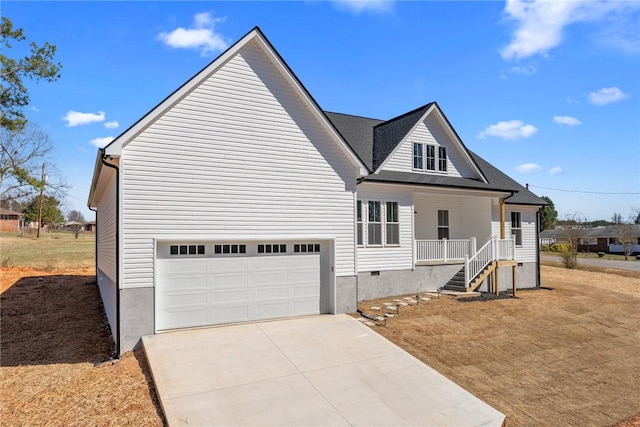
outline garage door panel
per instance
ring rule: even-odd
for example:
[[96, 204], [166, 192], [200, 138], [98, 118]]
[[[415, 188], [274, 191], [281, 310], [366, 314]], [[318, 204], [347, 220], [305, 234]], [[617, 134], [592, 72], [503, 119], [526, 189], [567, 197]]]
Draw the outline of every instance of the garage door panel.
[[216, 324], [247, 321], [250, 320], [249, 311], [249, 307], [246, 303], [241, 305], [219, 305], [212, 308], [209, 311], [210, 320], [207, 324]]
[[157, 321], [155, 329], [160, 330], [303, 315], [320, 314], [321, 265], [320, 253], [296, 254], [273, 253], [260, 255], [241, 255], [188, 259], [157, 259], [156, 304]]
[[210, 276], [210, 287], [217, 287], [240, 286], [248, 286], [249, 282], [249, 273], [216, 273]]
[[211, 298], [209, 301], [213, 304], [219, 303], [248, 302], [249, 300], [249, 292], [247, 288], [227, 288], [225, 289], [218, 289], [210, 292]]

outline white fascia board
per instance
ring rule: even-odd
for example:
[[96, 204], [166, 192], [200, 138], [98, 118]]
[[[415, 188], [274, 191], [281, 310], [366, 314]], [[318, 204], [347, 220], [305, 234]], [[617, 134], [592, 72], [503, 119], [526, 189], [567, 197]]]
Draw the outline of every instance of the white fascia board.
[[409, 135], [413, 133], [420, 123], [422, 123], [435, 107], [435, 103], [430, 106], [420, 119], [416, 121], [412, 127], [387, 157], [384, 161], [377, 169], [374, 173], [375, 174], [381, 171], [389, 160], [394, 156], [399, 147], [403, 145]]
[[200, 233], [195, 237], [186, 233], [184, 237], [178, 237], [174, 235], [158, 235], [154, 236], [154, 241], [159, 243], [186, 242], [207, 242], [218, 241], [226, 243], [260, 242], [269, 241], [287, 242], [300, 241], [335, 241], [338, 237], [334, 235], [311, 234], [307, 235], [283, 234], [270, 235], [266, 234], [244, 235], [231, 238], [226, 234], [215, 233], [204, 235]]
[[239, 51], [243, 46], [258, 35], [258, 30], [254, 29], [246, 35], [198, 73], [171, 94], [139, 120], [126, 130], [112, 142], [105, 147], [105, 154], [117, 156], [121, 155], [123, 147], [125, 146], [133, 139], [162, 115], [186, 96], [208, 78]]

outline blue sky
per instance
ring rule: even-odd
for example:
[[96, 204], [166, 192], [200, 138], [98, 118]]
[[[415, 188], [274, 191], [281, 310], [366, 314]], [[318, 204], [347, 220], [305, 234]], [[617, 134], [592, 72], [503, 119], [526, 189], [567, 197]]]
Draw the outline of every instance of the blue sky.
[[[479, 154], [522, 184], [529, 183], [536, 194], [550, 196], [561, 216], [577, 212], [589, 219], [610, 219], [614, 211], [627, 215], [640, 206], [640, 2], [602, 1], [541, 2], [536, 0], [501, 2], [307, 1], [285, 2], [3, 2], [2, 13], [25, 31], [28, 41], [55, 43], [63, 67], [61, 79], [54, 83], [29, 83], [31, 102], [26, 115], [49, 135], [56, 148], [52, 159], [71, 188], [65, 207], [82, 211], [87, 219], [94, 218], [86, 204], [97, 148], [118, 135], [257, 24], [324, 110], [387, 119], [436, 100], [468, 148]], [[5, 54], [17, 57], [24, 47], [18, 46]]]

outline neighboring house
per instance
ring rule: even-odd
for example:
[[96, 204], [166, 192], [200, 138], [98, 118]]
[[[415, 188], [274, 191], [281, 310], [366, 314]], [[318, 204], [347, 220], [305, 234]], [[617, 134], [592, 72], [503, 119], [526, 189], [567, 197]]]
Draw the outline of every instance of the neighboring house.
[[9, 210], [10, 209], [0, 208], [0, 232], [16, 232], [20, 230], [22, 225], [22, 220], [23, 214]]
[[[579, 233], [580, 239], [577, 250], [580, 252], [596, 252], [617, 253], [621, 254], [624, 253], [624, 247], [621, 243], [619, 233], [614, 224], [608, 226], [586, 227]], [[561, 228], [557, 228], [553, 230], [545, 230], [540, 233], [540, 245], [548, 245], [556, 243], [562, 243], [565, 234]], [[640, 225], [636, 224], [626, 226], [630, 232], [629, 238], [635, 243], [630, 248], [630, 254], [640, 253]]]
[[92, 221], [84, 224], [84, 228], [87, 232], [96, 233], [96, 221]]
[[132, 348], [143, 335], [180, 328], [312, 314], [356, 311], [357, 301], [448, 286], [465, 291], [485, 286], [511, 288], [514, 276], [519, 287], [539, 286], [538, 212], [546, 203], [467, 149], [435, 102], [387, 121], [324, 112], [258, 28], [254, 29], [98, 153], [88, 203], [97, 213], [97, 278], [107, 317], [120, 353]]

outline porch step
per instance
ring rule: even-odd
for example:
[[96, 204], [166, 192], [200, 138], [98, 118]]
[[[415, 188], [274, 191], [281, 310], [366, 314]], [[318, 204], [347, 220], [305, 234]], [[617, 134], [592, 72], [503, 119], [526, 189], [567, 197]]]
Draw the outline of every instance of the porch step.
[[478, 279], [482, 278], [480, 281], [484, 280], [486, 272], [494, 267], [490, 264], [478, 274], [471, 282], [469, 287], [465, 287], [465, 270], [464, 266], [448, 281], [442, 289], [460, 292], [471, 292], [476, 289], [478, 284]]

